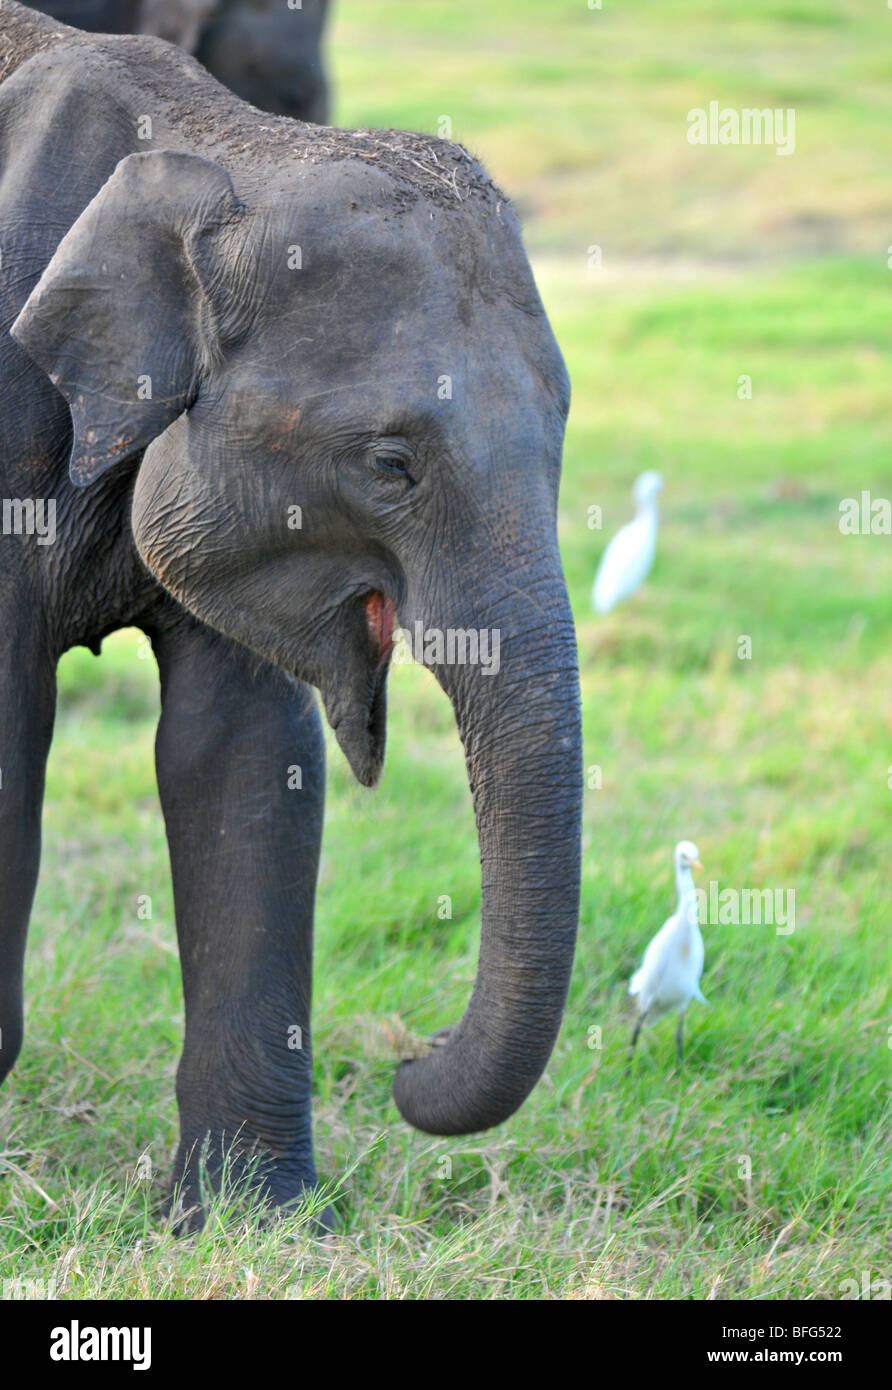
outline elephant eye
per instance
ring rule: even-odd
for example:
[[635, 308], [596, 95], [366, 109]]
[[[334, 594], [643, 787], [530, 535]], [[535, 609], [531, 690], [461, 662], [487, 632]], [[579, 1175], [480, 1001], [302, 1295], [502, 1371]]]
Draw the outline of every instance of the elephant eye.
[[409, 481], [413, 481], [409, 473], [404, 459], [398, 455], [385, 453], [376, 453], [375, 458], [375, 465], [389, 475], [405, 478]]

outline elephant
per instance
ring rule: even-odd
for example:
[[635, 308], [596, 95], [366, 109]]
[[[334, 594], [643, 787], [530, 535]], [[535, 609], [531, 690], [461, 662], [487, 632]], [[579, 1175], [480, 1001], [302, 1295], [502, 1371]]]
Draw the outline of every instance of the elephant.
[[193, 54], [214, 76], [247, 101], [267, 111], [317, 123], [328, 123], [330, 110], [329, 84], [322, 56], [322, 45], [329, 9], [328, 0], [186, 0], [44, 0], [33, 6], [63, 23], [94, 33], [141, 33], [163, 38]]
[[[425, 637], [422, 659], [451, 703], [464, 753], [481, 859], [481, 936], [476, 980], [462, 1020], [394, 1072], [394, 1102], [406, 1122], [435, 1136], [485, 1131], [512, 1116], [541, 1077], [559, 1032], [573, 960], [579, 905], [582, 769], [576, 637], [557, 542], [557, 501], [570, 384], [508, 201], [461, 145], [414, 132], [330, 129], [262, 115], [213, 80], [189, 55], [152, 37], [85, 35], [9, 0], [0, 0], [0, 493], [4, 502], [0, 546], [0, 1079], [10, 1070], [23, 1040], [22, 955], [38, 870], [44, 773], [53, 728], [56, 666], [61, 653], [130, 626], [148, 635], [161, 675], [156, 770], [170, 856], [185, 1005], [185, 1037], [175, 1083], [181, 1131], [174, 1176], [188, 1220], [201, 1222], [200, 1182], [243, 1179], [270, 1209], [290, 1209], [318, 1189], [311, 1134], [310, 966], [326, 770], [317, 691], [337, 745], [362, 786], [378, 782], [385, 750], [387, 678], [397, 629]], [[498, 634], [499, 663], [483, 663], [449, 634]]]

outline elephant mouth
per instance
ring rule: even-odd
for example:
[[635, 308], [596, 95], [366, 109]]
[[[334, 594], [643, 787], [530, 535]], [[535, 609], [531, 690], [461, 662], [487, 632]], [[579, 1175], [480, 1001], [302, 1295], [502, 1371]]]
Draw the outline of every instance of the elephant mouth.
[[393, 602], [379, 591], [373, 591], [365, 597], [365, 606], [367, 626], [370, 637], [379, 654], [378, 659], [378, 669], [386, 665], [393, 647], [393, 635], [396, 619], [396, 611]]
[[346, 605], [345, 618], [350, 634], [349, 650], [355, 655], [347, 670], [339, 671], [333, 684], [322, 690], [326, 714], [335, 736], [357, 779], [363, 785], [371, 787], [378, 782], [383, 764], [386, 738], [386, 684], [396, 619], [394, 602], [379, 590], [373, 590]]

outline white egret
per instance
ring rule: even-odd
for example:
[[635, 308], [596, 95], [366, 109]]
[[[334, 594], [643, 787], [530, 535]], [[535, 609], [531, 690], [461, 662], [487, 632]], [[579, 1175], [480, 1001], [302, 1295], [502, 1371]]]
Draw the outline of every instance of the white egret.
[[632, 977], [629, 986], [629, 994], [636, 997], [638, 1017], [630, 1046], [633, 1052], [643, 1023], [654, 1023], [668, 1013], [677, 1010], [679, 1015], [676, 1042], [679, 1063], [683, 1062], [683, 1024], [685, 1011], [692, 999], [707, 1003], [699, 988], [704, 960], [704, 945], [699, 925], [697, 899], [692, 874], [692, 868], [702, 869], [696, 845], [689, 841], [681, 841], [675, 846], [674, 859], [678, 901], [676, 912], [668, 919], [647, 946], [641, 966]]
[[649, 469], [638, 476], [633, 489], [636, 506], [636, 517], [615, 535], [602, 555], [592, 590], [592, 606], [602, 615], [607, 614], [615, 605], [631, 595], [643, 582], [651, 569], [655, 554], [658, 525], [657, 497], [663, 486], [661, 474]]

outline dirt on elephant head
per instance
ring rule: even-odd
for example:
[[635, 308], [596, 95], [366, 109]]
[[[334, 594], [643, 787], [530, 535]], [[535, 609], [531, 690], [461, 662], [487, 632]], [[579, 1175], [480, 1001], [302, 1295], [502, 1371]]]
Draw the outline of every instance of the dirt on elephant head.
[[19, 66], [29, 58], [71, 36], [72, 31], [63, 25], [10, 0], [0, 0], [0, 81], [4, 80]]
[[[348, 159], [362, 159], [388, 176], [394, 184], [394, 210], [421, 197], [443, 208], [457, 208], [470, 199], [482, 199], [496, 206], [510, 207], [509, 200], [466, 149], [459, 144], [424, 133], [390, 129], [347, 129], [316, 125], [260, 111], [223, 89], [199, 69], [202, 80], [200, 86], [190, 79], [188, 94], [180, 85], [175, 94], [165, 81], [165, 93], [171, 120], [180, 132], [201, 147], [218, 149], [221, 163], [234, 156], [238, 162], [250, 158], [325, 163]], [[193, 69], [194, 61], [178, 53], [176, 58]]]

